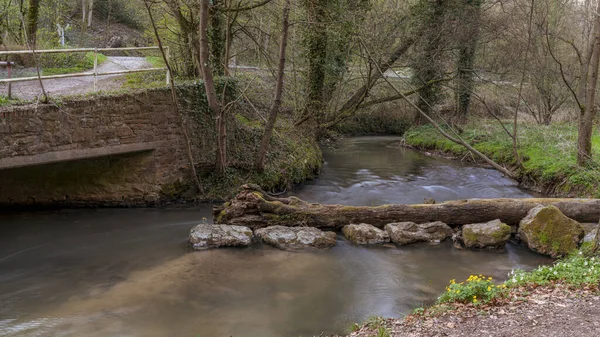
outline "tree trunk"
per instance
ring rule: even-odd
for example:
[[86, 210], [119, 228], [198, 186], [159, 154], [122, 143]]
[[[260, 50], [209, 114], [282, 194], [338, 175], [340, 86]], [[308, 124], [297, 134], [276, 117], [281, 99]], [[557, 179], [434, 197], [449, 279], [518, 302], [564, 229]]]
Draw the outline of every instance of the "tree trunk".
[[88, 28], [92, 26], [93, 10], [94, 0], [89, 0], [88, 14], [87, 25]]
[[[418, 93], [417, 106], [421, 110], [430, 116], [432, 108], [440, 99], [440, 90], [439, 85], [434, 85], [426, 86], [425, 84], [433, 81], [442, 77], [443, 59], [442, 52], [446, 38], [444, 31], [446, 28], [444, 24], [446, 11], [444, 0], [421, 0], [426, 2], [426, 13], [423, 19], [425, 25], [422, 35], [423, 35], [424, 45], [418, 53], [417, 60], [413, 67], [413, 84], [422, 88]], [[421, 114], [416, 114], [415, 124], [419, 125], [423, 122]]]
[[[581, 77], [586, 79], [585, 86], [585, 100], [583, 104], [580, 108], [578, 136], [578, 153], [577, 158], [579, 166], [584, 166], [591, 160], [592, 154], [592, 145], [593, 123], [596, 114], [595, 103], [595, 97], [598, 78], [598, 74], [600, 59], [600, 15], [596, 13], [594, 23], [592, 37], [589, 48], [589, 62], [586, 66], [585, 76]], [[600, 14], [600, 0], [596, 12]]]
[[514, 199], [476, 199], [451, 201], [438, 204], [419, 204], [407, 205], [403, 204], [376, 206], [377, 207], [361, 206], [326, 205], [306, 202], [294, 197], [284, 198], [271, 197], [255, 185], [244, 185], [244, 189], [233, 199], [222, 206], [213, 208], [215, 223], [247, 226], [253, 229], [275, 225], [294, 226], [304, 226], [326, 228], [339, 228], [352, 223], [368, 223], [381, 228], [389, 223], [407, 221], [422, 223], [434, 221], [441, 221], [451, 225], [459, 225], [485, 222], [498, 219], [510, 225], [518, 224], [532, 208], [539, 204], [556, 206], [568, 217], [581, 222], [595, 222], [600, 216], [600, 199], [566, 199], [544, 198]]
[[26, 32], [28, 44], [34, 49], [36, 45], [36, 36], [38, 23], [39, 11], [40, 0], [30, 0], [29, 4], [29, 8], [27, 12], [27, 27]]
[[466, 0], [463, 12], [468, 16], [462, 19], [463, 25], [459, 38], [459, 54], [457, 62], [457, 75], [455, 92], [457, 104], [456, 111], [456, 115], [458, 123], [465, 123], [468, 117], [474, 82], [473, 78], [475, 61], [475, 55], [478, 41], [479, 31], [481, 6], [482, 0]]
[[279, 63], [274, 101], [259, 149], [255, 164], [255, 168], [259, 171], [262, 171], [264, 167], [264, 162], [277, 117], [281, 104], [281, 99], [283, 91], [284, 78], [285, 70], [286, 52], [288, 36], [289, 22], [290, 0], [286, 0], [285, 5], [283, 10], [282, 33], [279, 56]]
[[87, 0], [81, 0], [82, 12], [82, 30], [84, 30], [86, 26], [87, 27], [86, 23], [87, 13]]
[[230, 76], [229, 61], [231, 53], [232, 41], [233, 36], [232, 35], [232, 30], [233, 22], [236, 20], [232, 20], [231, 15], [232, 14], [228, 14], [227, 17], [226, 23], [225, 40], [225, 53], [223, 58], [224, 62], [223, 66], [224, 66], [223, 72], [225, 77], [226, 76]]
[[223, 30], [223, 15], [219, 8], [219, 4], [221, 0], [213, 0], [213, 4], [209, 8], [210, 26], [209, 31], [210, 35], [211, 55], [211, 62], [214, 74], [221, 77], [224, 73], [224, 67], [223, 60], [225, 45]]
[[212, 113], [216, 118], [217, 140], [217, 153], [216, 164], [217, 170], [223, 174], [227, 166], [226, 147], [226, 139], [225, 114], [219, 103], [215, 89], [213, 75], [209, 59], [208, 27], [210, 2], [212, 0], [202, 0], [201, 5], [199, 30], [200, 38], [200, 45], [199, 49], [200, 62], [205, 91], [209, 107]]
[[307, 3], [307, 15], [310, 26], [307, 30], [306, 36], [307, 46], [308, 70], [307, 80], [308, 84], [307, 100], [304, 115], [314, 119], [319, 126], [322, 122], [324, 111], [324, 102], [325, 70], [327, 59], [327, 41], [325, 0], [309, 0]]

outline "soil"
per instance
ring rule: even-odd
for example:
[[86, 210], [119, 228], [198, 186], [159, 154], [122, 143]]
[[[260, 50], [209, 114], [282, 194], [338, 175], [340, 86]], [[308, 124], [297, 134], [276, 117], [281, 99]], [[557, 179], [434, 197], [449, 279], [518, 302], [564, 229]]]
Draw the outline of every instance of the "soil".
[[[385, 320], [385, 325], [391, 336], [491, 336], [542, 336], [546, 337], [561, 336], [600, 336], [600, 294], [596, 291], [585, 289], [572, 289], [562, 286], [542, 287], [531, 290], [522, 289], [512, 294], [513, 298], [500, 305], [483, 307], [461, 304], [455, 304], [451, 309], [435, 314], [412, 315], [402, 319], [391, 319]], [[357, 337], [378, 336], [378, 328], [365, 325], [359, 330], [349, 335], [349, 337]]]
[[[94, 91], [94, 76], [87, 76], [85, 77], [79, 77], [43, 80], [44, 88], [49, 96], [54, 96], [77, 95], [89, 93]], [[153, 67], [142, 57], [107, 57], [107, 60], [98, 66], [98, 73], [105, 72], [123, 70], [150, 68]], [[38, 80], [33, 81], [12, 83], [12, 97], [24, 100], [35, 100], [42, 95], [41, 88]], [[107, 91], [120, 89], [125, 81], [125, 75], [105, 75], [98, 78], [96, 91]], [[7, 94], [7, 84], [0, 84], [0, 94]]]

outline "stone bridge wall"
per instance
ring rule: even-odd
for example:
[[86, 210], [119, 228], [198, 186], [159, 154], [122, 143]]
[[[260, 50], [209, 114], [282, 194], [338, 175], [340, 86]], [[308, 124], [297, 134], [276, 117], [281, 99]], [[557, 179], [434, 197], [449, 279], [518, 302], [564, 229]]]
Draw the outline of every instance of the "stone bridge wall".
[[[70, 101], [59, 104], [14, 106], [0, 108], [0, 205], [48, 205], [57, 204], [98, 205], [125, 205], [157, 201], [163, 189], [180, 181], [187, 182], [191, 178], [184, 139], [180, 124], [180, 119], [172, 107], [169, 90], [158, 89], [137, 93]], [[190, 131], [198, 132], [194, 119], [190, 118], [187, 125]], [[202, 153], [202, 144], [197, 144], [192, 148], [195, 154]]]

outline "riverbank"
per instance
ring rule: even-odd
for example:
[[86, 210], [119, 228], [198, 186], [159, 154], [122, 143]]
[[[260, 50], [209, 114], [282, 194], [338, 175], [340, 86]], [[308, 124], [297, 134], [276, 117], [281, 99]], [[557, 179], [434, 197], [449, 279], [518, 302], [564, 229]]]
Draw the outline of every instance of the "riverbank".
[[600, 279], [600, 262], [597, 257], [584, 254], [587, 248], [583, 248], [580, 252], [557, 262], [552, 266], [540, 267], [531, 272], [516, 271], [509, 274], [509, 280], [501, 284], [495, 284], [492, 279], [481, 275], [472, 275], [467, 281], [457, 283], [453, 279], [434, 305], [415, 309], [411, 315], [398, 319], [372, 318], [362, 326], [354, 325], [349, 337], [360, 337], [375, 336], [381, 337], [404, 336], [471, 336], [476, 335], [501, 336], [516, 335], [539, 336], [590, 336], [596, 334], [600, 325], [600, 317], [596, 314], [600, 306], [600, 294], [598, 286]]
[[[474, 148], [483, 153], [499, 164], [510, 168], [516, 171], [518, 180], [521, 186], [550, 196], [577, 197], [600, 197], [600, 169], [592, 167], [584, 168], [576, 166], [576, 147], [577, 131], [575, 125], [563, 124], [554, 124], [550, 126], [543, 126], [527, 124], [519, 124], [519, 134], [520, 152], [523, 157], [523, 168], [519, 169], [516, 164], [512, 148], [512, 139], [507, 135], [502, 126], [495, 122], [481, 120], [472, 122], [465, 126], [461, 137], [471, 144]], [[425, 125], [410, 129], [405, 134], [405, 145], [416, 149], [435, 152], [444, 156], [462, 160], [479, 161], [476, 157], [460, 145], [454, 143], [440, 135], [432, 126]], [[600, 134], [596, 132], [593, 139], [593, 147], [594, 159], [596, 163], [600, 162]], [[511, 126], [506, 127], [511, 130]]]

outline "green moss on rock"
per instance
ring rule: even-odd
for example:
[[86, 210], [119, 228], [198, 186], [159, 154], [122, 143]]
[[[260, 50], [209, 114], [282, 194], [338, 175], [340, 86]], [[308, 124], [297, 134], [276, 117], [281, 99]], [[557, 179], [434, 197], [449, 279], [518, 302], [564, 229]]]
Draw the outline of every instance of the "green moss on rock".
[[556, 258], [564, 256], [579, 248], [581, 242], [585, 234], [584, 230], [581, 224], [576, 221], [565, 216], [559, 209], [554, 206], [545, 206], [539, 205], [529, 211], [528, 215], [521, 222], [519, 228], [519, 236], [533, 251]]
[[463, 242], [467, 248], [503, 248], [511, 235], [511, 227], [497, 219], [486, 223], [464, 225], [462, 229], [462, 236]]

